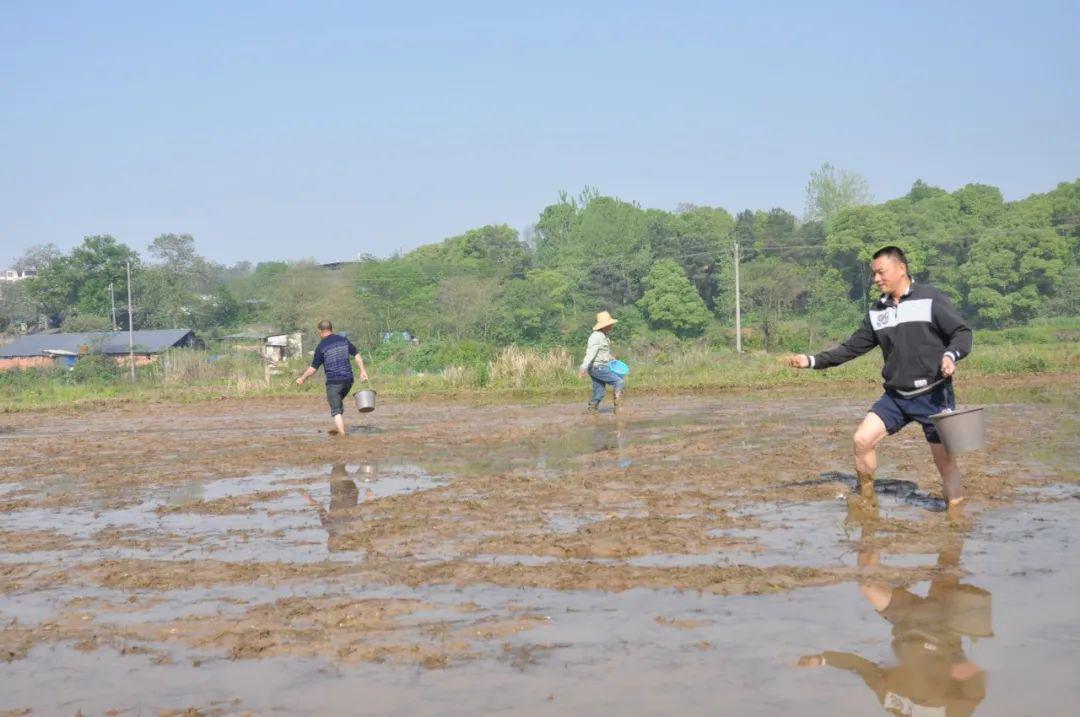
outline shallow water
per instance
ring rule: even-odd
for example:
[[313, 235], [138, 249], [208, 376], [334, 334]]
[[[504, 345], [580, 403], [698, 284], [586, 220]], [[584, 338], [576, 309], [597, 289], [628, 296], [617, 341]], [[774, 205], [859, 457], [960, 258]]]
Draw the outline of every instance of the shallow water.
[[[918, 582], [893, 590], [910, 602], [904, 613], [877, 612], [855, 582], [768, 596], [724, 597], [672, 591], [635, 590], [620, 594], [506, 589], [478, 586], [460, 591], [437, 588], [423, 591], [425, 599], [454, 601], [465, 597], [493, 610], [510, 601], [551, 618], [543, 627], [507, 638], [483, 659], [437, 671], [389, 665], [340, 665], [313, 659], [220, 660], [157, 665], [146, 655], [122, 656], [109, 648], [83, 654], [66, 645], [38, 646], [27, 658], [5, 665], [1, 678], [6, 705], [32, 707], [45, 713], [98, 712], [113, 708], [147, 711], [191, 705], [284, 714], [381, 714], [406, 708], [411, 714], [547, 714], [616, 712], [637, 715], [728, 711], [748, 715], [886, 714], [882, 704], [934, 713], [953, 694], [952, 709], [974, 710], [981, 715], [1067, 715], [1080, 694], [1080, 637], [1075, 596], [1080, 588], [1080, 566], [1070, 556], [1080, 542], [1080, 500], [1063, 500], [1055, 504], [1009, 508], [985, 517], [977, 536], [942, 547], [946, 555], [962, 548], [959, 564], [930, 583]], [[798, 667], [799, 658], [823, 653], [839, 656], [867, 671], [865, 679], [839, 666]], [[893, 647], [898, 634], [909, 644], [916, 635], [917, 648]], [[407, 594], [400, 589], [381, 589], [371, 594]]]
[[[429, 474], [423, 467], [409, 463], [333, 464], [317, 475], [299, 471], [278, 471], [245, 477], [187, 482], [178, 487], [151, 486], [122, 508], [104, 508], [108, 500], [68, 485], [65, 490], [79, 493], [82, 505], [74, 508], [40, 508], [4, 512], [2, 528], [6, 531], [46, 531], [71, 539], [70, 545], [58, 550], [0, 553], [0, 563], [52, 560], [63, 560], [70, 563], [91, 562], [105, 558], [149, 558], [167, 560], [184, 560], [208, 557], [225, 562], [255, 561], [272, 554], [275, 560], [290, 563], [322, 561], [335, 552], [328, 539], [328, 528], [336, 517], [365, 502], [434, 488], [445, 483], [447, 478]], [[139, 547], [107, 546], [98, 539], [103, 531], [121, 531], [127, 540], [140, 542]], [[247, 498], [252, 499], [224, 509], [220, 514], [206, 513], [207, 502]], [[30, 492], [26, 485], [7, 483], [10, 493]], [[363, 554], [345, 551], [333, 557], [354, 560]], [[37, 492], [47, 494], [49, 487]]]
[[[848, 509], [844, 482], [806, 482], [848, 461], [846, 429], [795, 443], [789, 426], [849, 415], [853, 407], [822, 400], [759, 405], [712, 399], [644, 418], [599, 416], [557, 431], [544, 428], [480, 448], [448, 438], [378, 451], [356, 434], [317, 455], [342, 459], [268, 471], [269, 459], [234, 477], [111, 486], [105, 479], [85, 486], [73, 470], [33, 482], [13, 469], [0, 484], [0, 496], [13, 507], [0, 514], [0, 661], [0, 710], [30, 708], [41, 714], [153, 713], [194, 707], [208, 714], [524, 714], [655, 714], [721, 712], [750, 715], [920, 714], [1037, 715], [1073, 714], [1080, 668], [1080, 563], [1072, 559], [1080, 536], [1080, 490], [1071, 482], [1080, 450], [1069, 435], [1010, 445], [977, 459], [976, 493], [1015, 492], [1016, 503], [979, 512], [956, 529], [897, 494], [883, 494], [873, 521]], [[882, 475], [919, 481], [925, 450], [917, 441], [899, 439], [883, 450]], [[437, 422], [419, 411], [370, 435], [378, 439]], [[1012, 414], [1033, 421], [1040, 409], [1021, 405]], [[692, 570], [721, 570], [699, 584]], [[602, 590], [579, 589], [600, 573]], [[194, 434], [200, 424], [191, 417], [180, 424]]]

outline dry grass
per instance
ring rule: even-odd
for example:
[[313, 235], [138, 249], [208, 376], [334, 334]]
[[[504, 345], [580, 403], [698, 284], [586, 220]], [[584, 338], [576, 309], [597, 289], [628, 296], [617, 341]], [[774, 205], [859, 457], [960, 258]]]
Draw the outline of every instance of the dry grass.
[[509, 346], [504, 348], [488, 367], [488, 378], [491, 385], [517, 389], [548, 384], [560, 384], [566, 381], [567, 373], [572, 371], [572, 356], [566, 349], [558, 348], [542, 351]]
[[255, 393], [268, 386], [268, 377], [261, 357], [250, 352], [215, 355], [205, 351], [184, 349], [167, 352], [150, 367], [150, 381], [166, 386], [213, 386], [230, 388], [241, 396]]

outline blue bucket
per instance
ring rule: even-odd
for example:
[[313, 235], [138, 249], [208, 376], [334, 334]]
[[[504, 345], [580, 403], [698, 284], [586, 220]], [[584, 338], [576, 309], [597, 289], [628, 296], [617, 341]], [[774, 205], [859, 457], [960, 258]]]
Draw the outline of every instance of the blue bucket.
[[630, 369], [627, 364], [619, 360], [611, 360], [608, 365], [609, 369], [614, 373], [620, 377], [625, 376], [629, 373]]

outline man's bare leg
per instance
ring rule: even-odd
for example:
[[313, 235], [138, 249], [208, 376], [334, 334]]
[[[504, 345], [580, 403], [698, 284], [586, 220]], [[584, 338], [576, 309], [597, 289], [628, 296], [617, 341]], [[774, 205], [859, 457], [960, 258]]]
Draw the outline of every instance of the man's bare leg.
[[873, 476], [877, 468], [876, 447], [887, 434], [887, 430], [881, 418], [876, 414], [871, 412], [866, 416], [857, 429], [853, 437], [856, 472], [862, 497], [872, 503], [876, 504], [876, 497], [873, 485]]
[[344, 423], [342, 414], [337, 414], [333, 416], [335, 426], [335, 430], [330, 432], [340, 435], [345, 435], [345, 430]]
[[942, 480], [943, 496], [951, 513], [958, 509], [964, 499], [962, 483], [962, 476], [955, 460], [940, 443], [931, 443], [930, 446], [934, 461]]

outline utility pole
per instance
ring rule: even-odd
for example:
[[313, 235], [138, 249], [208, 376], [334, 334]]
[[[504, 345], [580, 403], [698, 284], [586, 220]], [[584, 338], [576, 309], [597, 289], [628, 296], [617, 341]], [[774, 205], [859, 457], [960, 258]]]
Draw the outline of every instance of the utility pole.
[[133, 321], [130, 261], [126, 262], [127, 284], [127, 295], [129, 328], [129, 351], [130, 373], [131, 379], [134, 384], [135, 380], [135, 363], [134, 354]]
[[740, 290], [740, 276], [739, 272], [740, 264], [739, 248], [738, 241], [734, 240], [733, 244], [734, 266], [735, 290], [735, 312], [736, 342], [737, 352], [742, 354], [741, 319]]
[[110, 281], [109, 287], [111, 314], [112, 329], [114, 332], [118, 330], [116, 319], [116, 312], [114, 290], [114, 284]]

